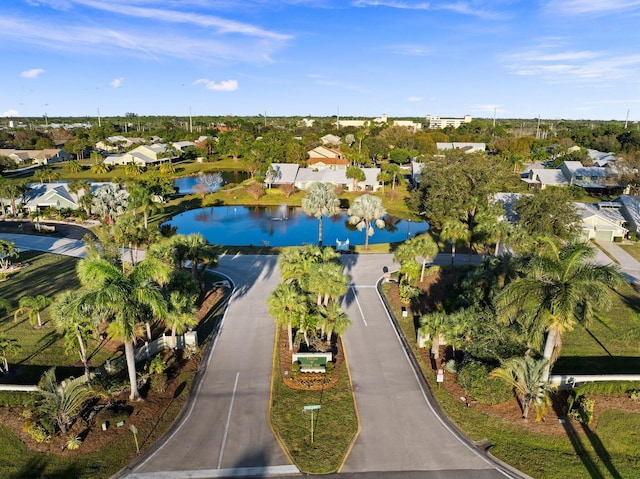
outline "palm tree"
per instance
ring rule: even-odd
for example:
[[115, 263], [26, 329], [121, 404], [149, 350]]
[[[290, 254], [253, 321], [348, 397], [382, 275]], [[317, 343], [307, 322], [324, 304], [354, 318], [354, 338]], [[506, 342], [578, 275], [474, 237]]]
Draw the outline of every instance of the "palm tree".
[[170, 292], [168, 303], [168, 310], [164, 320], [165, 324], [171, 329], [172, 344], [175, 349], [177, 343], [176, 338], [176, 334], [182, 334], [192, 327], [197, 325], [198, 321], [195, 315], [196, 309], [190, 301], [188, 296], [177, 291]]
[[83, 168], [81, 163], [77, 160], [71, 160], [73, 161], [69, 161], [64, 164], [64, 168], [71, 173], [77, 173], [81, 172]]
[[307, 189], [306, 194], [301, 203], [304, 212], [309, 215], [315, 216], [319, 221], [319, 225], [318, 246], [322, 247], [322, 217], [326, 216], [330, 217], [338, 213], [340, 203], [336, 193], [335, 188], [332, 184], [328, 183], [312, 182]]
[[68, 350], [78, 348], [79, 355], [84, 367], [86, 380], [89, 381], [90, 377], [90, 373], [87, 349], [87, 345], [97, 328], [98, 319], [93, 313], [89, 304], [85, 303], [82, 293], [76, 292], [66, 292], [57, 299], [53, 306], [52, 316], [57, 329], [64, 335]]
[[515, 357], [503, 362], [501, 367], [494, 369], [490, 374], [491, 377], [499, 378], [505, 381], [509, 385], [513, 387], [516, 393], [520, 395], [520, 401], [522, 408], [522, 419], [527, 420], [530, 407], [533, 402], [536, 409], [536, 422], [541, 420], [547, 407], [550, 403], [550, 399], [551, 385], [545, 381], [549, 365], [548, 359], [535, 359], [531, 356], [524, 357]]
[[346, 293], [349, 281], [348, 277], [343, 274], [343, 267], [341, 263], [328, 262], [326, 263], [315, 263], [310, 270], [307, 286], [310, 292], [314, 293], [317, 298], [316, 304], [327, 306], [330, 299], [335, 299]]
[[134, 187], [129, 189], [130, 197], [130, 204], [127, 206], [142, 210], [144, 221], [144, 228], [148, 230], [148, 221], [149, 215], [161, 209], [161, 205], [155, 201], [154, 196], [149, 191], [149, 190], [141, 185], [135, 185]]
[[109, 172], [110, 170], [110, 166], [103, 161], [101, 160], [93, 164], [90, 168], [93, 173], [100, 174], [105, 174]]
[[365, 230], [365, 250], [368, 250], [368, 238], [374, 234], [373, 223], [379, 229], [384, 228], [386, 222], [382, 219], [387, 213], [382, 205], [382, 201], [379, 197], [366, 194], [356, 198], [348, 211], [349, 219], [349, 223], [355, 225], [359, 231]]
[[10, 258], [17, 257], [19, 252], [18, 248], [15, 247], [15, 243], [8, 241], [0, 239], [0, 270], [7, 270], [10, 265]]
[[131, 390], [129, 400], [136, 400], [140, 398], [137, 386], [135, 360], [135, 343], [140, 331], [140, 324], [148, 320], [150, 316], [161, 317], [166, 316], [167, 306], [159, 285], [168, 281], [170, 268], [161, 262], [152, 258], [145, 259], [126, 273], [121, 270], [119, 266], [94, 254], [78, 262], [78, 273], [81, 283], [86, 290], [85, 302], [106, 312], [113, 317], [108, 329], [109, 336], [123, 341]]
[[430, 234], [427, 233], [413, 238], [409, 241], [413, 242], [416, 253], [422, 260], [420, 278], [420, 282], [422, 282], [424, 278], [424, 274], [427, 263], [432, 263], [439, 250], [439, 247]]
[[397, 177], [400, 172], [400, 167], [398, 164], [394, 163], [389, 163], [384, 166], [385, 173], [391, 177], [392, 186], [392, 190], [396, 189], [395, 188], [396, 181]]
[[37, 403], [38, 410], [50, 418], [58, 427], [63, 434], [66, 434], [68, 428], [72, 423], [75, 417], [81, 410], [84, 402], [91, 396], [91, 392], [86, 384], [78, 381], [69, 380], [58, 383], [55, 374], [55, 368], [52, 368], [44, 373], [39, 383], [39, 392], [41, 396]]
[[79, 192], [83, 190], [83, 196], [91, 191], [91, 185], [89, 181], [85, 180], [74, 180], [68, 183], [69, 191], [79, 197]]
[[134, 163], [129, 163], [125, 168], [125, 173], [129, 176], [139, 176], [141, 175], [143, 170], [141, 166]]
[[346, 314], [342, 309], [338, 302], [333, 302], [319, 309], [322, 320], [321, 324], [322, 330], [322, 335], [326, 334], [328, 340], [329, 339], [334, 332], [337, 336], [342, 336], [350, 326], [351, 322]]
[[360, 181], [364, 181], [366, 178], [364, 171], [359, 167], [355, 165], [350, 165], [346, 170], [345, 177], [352, 180], [353, 191], [358, 191], [358, 185]]
[[444, 339], [444, 334], [448, 327], [449, 317], [442, 309], [428, 314], [423, 315], [419, 320], [420, 327], [418, 331], [421, 336], [428, 336], [431, 340], [431, 357], [437, 360], [439, 357], [439, 349]]
[[461, 241], [468, 242], [470, 238], [470, 232], [467, 224], [458, 220], [447, 220], [443, 225], [440, 235], [442, 240], [451, 242], [452, 253], [451, 260], [452, 264], [455, 262], [456, 242]]
[[14, 314], [14, 321], [21, 315], [26, 313], [27, 314], [32, 325], [37, 326], [37, 328], [42, 328], [43, 324], [42, 322], [41, 313], [52, 301], [51, 299], [46, 297], [43, 295], [39, 295], [35, 296], [28, 296], [22, 297], [19, 301], [19, 307]]
[[203, 270], [207, 265], [216, 266], [218, 257], [215, 248], [200, 234], [191, 234], [183, 237], [183, 241], [179, 244], [184, 248], [184, 257], [190, 262], [192, 275], [193, 279], [197, 279], [198, 267]]
[[9, 199], [11, 207], [11, 212], [12, 216], [16, 216], [17, 211], [16, 208], [16, 199], [24, 196], [25, 192], [27, 191], [27, 187], [25, 181], [12, 181], [8, 180], [0, 179], [0, 197]]
[[496, 308], [500, 316], [512, 322], [524, 320], [532, 329], [548, 332], [543, 356], [549, 363], [546, 374], [545, 381], [548, 376], [549, 366], [558, 357], [563, 333], [572, 329], [577, 324], [588, 325], [597, 315], [597, 311], [607, 310], [611, 304], [609, 288], [614, 288], [625, 282], [619, 269], [612, 265], [597, 265], [589, 262], [595, 253], [588, 243], [572, 242], [559, 249], [550, 239], [544, 239], [548, 251], [532, 257], [527, 266], [527, 275], [510, 283], [496, 296]]
[[19, 351], [21, 347], [17, 340], [13, 338], [8, 338], [4, 335], [0, 335], [0, 359], [4, 365], [0, 369], [0, 373], [9, 373], [8, 356], [11, 355], [15, 355]]
[[307, 314], [307, 306], [305, 296], [294, 283], [280, 283], [274, 290], [267, 299], [268, 310], [270, 315], [275, 319], [277, 324], [287, 326], [288, 341], [289, 351], [293, 350], [293, 335], [292, 333], [293, 327], [297, 327], [300, 323], [301, 318]]

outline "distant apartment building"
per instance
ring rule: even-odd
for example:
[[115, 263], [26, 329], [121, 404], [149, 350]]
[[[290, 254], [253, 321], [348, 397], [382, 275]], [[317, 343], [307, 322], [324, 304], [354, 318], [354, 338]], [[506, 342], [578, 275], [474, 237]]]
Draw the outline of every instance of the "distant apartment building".
[[426, 122], [427, 128], [432, 129], [442, 129], [450, 126], [454, 128], [458, 128], [462, 124], [471, 122], [473, 118], [469, 115], [466, 115], [462, 118], [441, 118], [436, 116], [426, 115]]
[[389, 124], [395, 126], [401, 126], [407, 128], [412, 129], [414, 132], [423, 128], [423, 125], [409, 120], [397, 120], [389, 119], [387, 115], [383, 114], [382, 116], [371, 120], [345, 120], [337, 119], [336, 122], [337, 127], [354, 127], [359, 128], [369, 124]]

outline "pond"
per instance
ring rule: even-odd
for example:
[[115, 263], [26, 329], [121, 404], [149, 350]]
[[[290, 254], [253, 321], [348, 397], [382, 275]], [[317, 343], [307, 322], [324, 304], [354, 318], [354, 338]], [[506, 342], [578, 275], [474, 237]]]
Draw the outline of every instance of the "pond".
[[[210, 243], [234, 246], [289, 246], [318, 243], [319, 220], [314, 217], [306, 215], [301, 208], [282, 205], [273, 207], [223, 206], [196, 209], [184, 212], [171, 219], [167, 224], [177, 227], [177, 233], [186, 235], [200, 232]], [[386, 227], [381, 230], [374, 228], [374, 235], [368, 238], [370, 244], [402, 241], [428, 230], [429, 226], [427, 222], [417, 222], [385, 216]], [[323, 216], [323, 244], [327, 246], [335, 245], [337, 240], [344, 241], [349, 240], [350, 245], [363, 245], [365, 241], [365, 233], [356, 229], [347, 222], [348, 216], [344, 213], [328, 218]]]
[[[199, 175], [179, 178], [174, 181], [174, 187], [176, 187], [179, 194], [190, 194], [195, 192], [194, 188], [198, 183]], [[223, 171], [211, 172], [211, 174], [219, 173], [222, 176], [223, 184], [236, 183], [240, 183], [249, 177], [248, 173], [243, 171], [232, 170], [230, 171]]]

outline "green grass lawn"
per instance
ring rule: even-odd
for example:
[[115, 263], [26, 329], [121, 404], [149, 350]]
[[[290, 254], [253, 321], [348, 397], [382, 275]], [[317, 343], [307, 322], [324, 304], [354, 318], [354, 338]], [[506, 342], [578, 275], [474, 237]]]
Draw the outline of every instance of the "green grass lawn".
[[[579, 435], [568, 426], [567, 434], [563, 436], [552, 436], [533, 433], [522, 427], [506, 423], [500, 418], [482, 413], [479, 409], [466, 407], [462, 402], [452, 397], [443, 389], [438, 387], [429, 365], [424, 362], [418, 351], [415, 339], [415, 329], [412, 317], [402, 318], [400, 306], [394, 306], [394, 313], [420, 364], [439, 404], [451, 419], [469, 436], [474, 440], [488, 439], [494, 446], [491, 451], [498, 458], [537, 479], [582, 479], [586, 477], [619, 479], [640, 477], [640, 457], [637, 453], [640, 427], [640, 415], [614, 410], [607, 411], [601, 416], [596, 430], [584, 431]], [[592, 333], [608, 346], [614, 354], [619, 355], [638, 354], [637, 345], [626, 344], [622, 338], [617, 337], [630, 323], [623, 318], [635, 317], [640, 297], [630, 286], [621, 289], [622, 293], [616, 301], [616, 309], [609, 312], [608, 317], [618, 318], [616, 329], [609, 330], [592, 327]], [[583, 330], [577, 329], [565, 335], [561, 360], [572, 354], [581, 354], [568, 358], [583, 358], [586, 351], [593, 356], [592, 363], [580, 371], [587, 373], [594, 364], [607, 363], [608, 354]], [[393, 285], [385, 283], [383, 290], [388, 291]], [[579, 368], [582, 359], [575, 359], [575, 366]]]
[[[0, 283], [0, 297], [9, 301], [13, 307], [9, 313], [0, 318], [0, 333], [9, 338], [17, 339], [21, 348], [15, 355], [8, 358], [12, 375], [1, 380], [23, 384], [37, 384], [43, 372], [51, 366], [56, 366], [61, 376], [77, 376], [83, 372], [81, 368], [72, 366], [78, 359], [77, 351], [66, 353], [63, 337], [57, 333], [53, 324], [50, 320], [50, 305], [40, 314], [45, 325], [42, 329], [34, 329], [26, 315], [21, 316], [15, 322], [13, 314], [21, 297], [41, 294], [53, 300], [64, 291], [80, 288], [75, 269], [78, 259], [33, 251], [22, 252], [16, 262], [29, 263], [29, 266], [23, 268], [6, 280]], [[100, 343], [95, 340], [88, 349], [94, 367], [103, 364], [106, 359], [112, 358], [113, 354], [102, 349]]]
[[[284, 444], [293, 461], [302, 472], [310, 474], [326, 474], [336, 472], [341, 465], [358, 430], [358, 422], [346, 364], [342, 362], [339, 372], [340, 378], [335, 387], [322, 391], [306, 391], [294, 390], [285, 385], [281, 379], [278, 360], [274, 360], [272, 380], [272, 390], [271, 421], [273, 429]], [[321, 409], [314, 412], [314, 442], [311, 444], [311, 413], [302, 414], [304, 405], [321, 405]]]

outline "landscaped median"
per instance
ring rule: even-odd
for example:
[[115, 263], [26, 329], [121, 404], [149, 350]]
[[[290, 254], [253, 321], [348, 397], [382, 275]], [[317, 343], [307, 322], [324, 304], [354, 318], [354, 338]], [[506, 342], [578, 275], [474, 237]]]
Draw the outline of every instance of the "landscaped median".
[[[334, 371], [328, 369], [327, 373], [338, 377], [334, 385], [328, 376], [325, 387], [309, 386], [309, 390], [292, 388], [286, 384], [283, 375], [289, 376], [292, 372], [290, 366], [283, 370], [281, 356], [286, 354], [287, 344], [279, 339], [287, 332], [277, 328], [272, 374], [271, 425], [285, 451], [301, 472], [311, 474], [326, 474], [338, 471], [342, 465], [359, 431], [359, 423], [346, 359], [337, 361]], [[312, 413], [313, 415], [313, 443], [311, 439]], [[316, 383], [322, 380], [315, 376]], [[338, 341], [340, 349], [343, 342]]]

